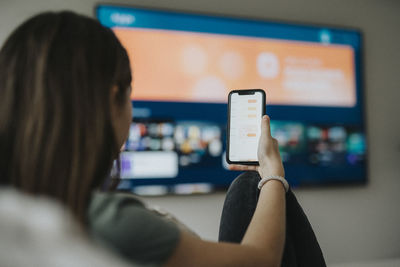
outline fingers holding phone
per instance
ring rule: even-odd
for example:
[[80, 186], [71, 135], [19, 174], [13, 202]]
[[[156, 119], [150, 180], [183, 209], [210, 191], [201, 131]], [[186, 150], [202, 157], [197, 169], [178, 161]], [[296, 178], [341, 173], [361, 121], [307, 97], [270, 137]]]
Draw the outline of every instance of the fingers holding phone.
[[229, 170], [244, 171], [258, 171], [261, 177], [276, 175], [284, 177], [284, 170], [282, 162], [280, 155], [278, 143], [276, 139], [271, 136], [270, 123], [270, 119], [267, 115], [263, 115], [261, 123], [261, 132], [257, 153], [259, 162], [259, 166], [251, 165], [233, 164], [229, 165]]
[[270, 119], [268, 115], [263, 115], [261, 123], [261, 132], [260, 139], [258, 145], [258, 150], [257, 152], [259, 163], [258, 171], [261, 177], [263, 177], [275, 175], [284, 177], [285, 173], [280, 155], [278, 143], [276, 139], [271, 136], [270, 123]]

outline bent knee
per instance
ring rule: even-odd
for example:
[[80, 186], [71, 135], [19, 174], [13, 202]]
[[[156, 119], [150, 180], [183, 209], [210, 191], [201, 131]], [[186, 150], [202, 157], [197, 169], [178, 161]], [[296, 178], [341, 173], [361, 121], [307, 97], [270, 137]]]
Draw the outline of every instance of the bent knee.
[[247, 171], [237, 176], [231, 184], [230, 188], [249, 188], [247, 187], [254, 188], [252, 187], [257, 188], [258, 183], [260, 179], [258, 172], [254, 171]]

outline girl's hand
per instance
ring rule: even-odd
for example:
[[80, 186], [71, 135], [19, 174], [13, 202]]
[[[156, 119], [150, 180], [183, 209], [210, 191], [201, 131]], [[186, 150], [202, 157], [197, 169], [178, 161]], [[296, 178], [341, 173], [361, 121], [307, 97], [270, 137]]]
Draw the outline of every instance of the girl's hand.
[[271, 136], [270, 123], [270, 119], [268, 115], [264, 115], [262, 119], [261, 132], [258, 148], [258, 153], [259, 166], [247, 165], [239, 165], [233, 164], [228, 166], [230, 170], [248, 171], [258, 171], [261, 177], [264, 177], [272, 175], [276, 175], [284, 177], [285, 173], [279, 151], [278, 143], [276, 139]]

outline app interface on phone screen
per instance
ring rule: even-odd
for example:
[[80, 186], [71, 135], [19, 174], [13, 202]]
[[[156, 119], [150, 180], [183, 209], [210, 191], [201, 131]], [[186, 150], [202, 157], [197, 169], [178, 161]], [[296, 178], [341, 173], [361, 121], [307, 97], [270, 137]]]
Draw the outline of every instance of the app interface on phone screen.
[[240, 95], [234, 92], [231, 96], [230, 125], [229, 159], [232, 161], [258, 161], [257, 154], [258, 143], [261, 131], [261, 124], [263, 105], [262, 93], [256, 92], [251, 95]]

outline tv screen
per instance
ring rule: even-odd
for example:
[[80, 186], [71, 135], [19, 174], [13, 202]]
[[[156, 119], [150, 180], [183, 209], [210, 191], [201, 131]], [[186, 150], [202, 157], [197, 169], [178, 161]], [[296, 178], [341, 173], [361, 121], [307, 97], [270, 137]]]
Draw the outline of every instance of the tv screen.
[[107, 5], [99, 5], [96, 9], [96, 15], [100, 22], [113, 30], [129, 54], [133, 77], [132, 91], [133, 117], [129, 137], [120, 158], [121, 183], [118, 188], [144, 194], [207, 192], [217, 188], [226, 188], [239, 173], [227, 170], [225, 158], [226, 143], [227, 97], [230, 90], [260, 88], [266, 91], [267, 111], [272, 120], [271, 127], [273, 136], [278, 139], [287, 179], [292, 187], [314, 185], [362, 183], [366, 181], [366, 137], [364, 122], [361, 70], [361, 33], [353, 29], [265, 21]]

